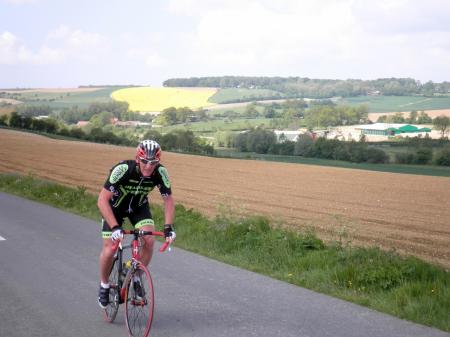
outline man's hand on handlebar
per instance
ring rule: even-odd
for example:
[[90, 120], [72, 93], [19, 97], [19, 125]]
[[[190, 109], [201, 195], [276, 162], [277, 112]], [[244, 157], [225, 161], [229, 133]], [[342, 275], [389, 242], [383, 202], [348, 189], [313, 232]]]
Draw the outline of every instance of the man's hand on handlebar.
[[165, 224], [164, 227], [164, 234], [166, 241], [167, 242], [171, 243], [175, 240], [176, 236], [176, 234], [173, 228], [173, 225], [171, 224]]
[[115, 242], [123, 239], [123, 230], [121, 226], [117, 226], [112, 229], [111, 241]]

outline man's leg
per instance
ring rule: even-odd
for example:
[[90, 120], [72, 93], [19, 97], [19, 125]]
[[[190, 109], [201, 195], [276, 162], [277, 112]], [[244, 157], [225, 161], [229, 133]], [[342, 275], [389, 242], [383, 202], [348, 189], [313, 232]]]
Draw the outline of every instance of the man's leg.
[[102, 221], [103, 226], [102, 229], [102, 235], [103, 239], [102, 248], [99, 259], [100, 280], [101, 280], [100, 288], [99, 289], [98, 302], [101, 308], [105, 309], [107, 307], [109, 300], [109, 284], [108, 280], [112, 265], [114, 253], [112, 249], [113, 243], [111, 240], [111, 231], [109, 226], [106, 221]]
[[108, 283], [109, 273], [110, 273], [113, 261], [114, 251], [112, 250], [113, 244], [113, 243], [110, 238], [104, 238], [103, 241], [102, 250], [100, 254], [99, 264], [100, 266], [100, 276], [101, 282], [106, 283], [104, 284]]
[[[141, 261], [144, 265], [148, 266], [151, 261], [151, 260], [153, 253], [154, 242], [155, 240], [153, 236], [145, 236], [141, 239], [143, 239], [143, 247], [142, 245], [140, 256], [141, 254]], [[155, 230], [153, 225], [145, 225], [138, 228], [141, 230], [148, 231], [153, 231]]]

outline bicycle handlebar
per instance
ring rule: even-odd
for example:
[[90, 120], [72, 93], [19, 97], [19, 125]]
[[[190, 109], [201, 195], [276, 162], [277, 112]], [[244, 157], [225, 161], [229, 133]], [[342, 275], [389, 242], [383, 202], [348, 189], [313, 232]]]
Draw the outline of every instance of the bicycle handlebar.
[[[139, 237], [148, 236], [146, 235], [165, 237], [164, 232], [154, 231], [133, 230], [123, 230], [123, 234], [126, 235], [135, 235], [135, 233]], [[159, 252], [163, 252], [169, 247], [171, 243], [169, 242], [164, 242], [162, 246], [160, 247]], [[118, 242], [114, 242], [112, 248], [112, 249], [115, 253], [120, 243], [120, 241]]]

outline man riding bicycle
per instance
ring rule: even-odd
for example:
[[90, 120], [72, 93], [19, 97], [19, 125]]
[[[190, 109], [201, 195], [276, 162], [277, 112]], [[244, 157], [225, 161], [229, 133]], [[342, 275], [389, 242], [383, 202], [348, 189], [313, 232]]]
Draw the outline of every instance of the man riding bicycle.
[[[135, 160], [129, 160], [121, 161], [113, 167], [98, 197], [98, 207], [102, 216], [102, 230], [103, 244], [100, 256], [100, 273], [101, 281], [98, 299], [99, 304], [104, 310], [107, 306], [109, 301], [109, 287], [108, 278], [112, 266], [114, 253], [112, 248], [113, 243], [123, 238], [122, 224], [126, 216], [130, 222], [137, 230], [154, 231], [154, 224], [149, 205], [148, 194], [157, 186], [164, 201], [164, 209], [165, 221], [164, 230], [166, 241], [171, 242], [175, 239], [176, 235], [173, 228], [175, 210], [170, 181], [166, 168], [160, 163], [161, 155], [161, 146], [153, 140], [144, 140], [138, 144]], [[141, 262], [145, 265], [149, 264], [152, 257], [154, 242], [154, 236], [144, 236], [141, 254]]]

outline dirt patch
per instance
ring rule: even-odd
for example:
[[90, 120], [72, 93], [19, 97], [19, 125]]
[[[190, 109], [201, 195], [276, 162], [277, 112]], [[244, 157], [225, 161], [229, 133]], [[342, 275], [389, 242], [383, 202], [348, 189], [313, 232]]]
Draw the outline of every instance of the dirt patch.
[[[214, 158], [176, 154], [163, 152], [163, 162], [168, 168], [174, 188], [174, 196], [177, 202], [211, 216], [224, 209], [229, 212], [245, 214], [263, 214], [273, 218], [276, 223], [293, 228], [314, 228], [324, 240], [350, 240], [354, 245], [376, 246], [418, 256], [432, 262], [450, 267], [450, 178], [411, 175], [294, 164]], [[111, 166], [119, 160], [133, 158], [134, 148], [78, 142], [60, 141], [35, 135], [0, 129], [0, 172], [32, 173], [37, 176], [73, 186], [86, 186], [92, 193], [98, 193]], [[151, 196], [158, 204], [160, 200], [155, 191]]]
[[13, 105], [9, 105], [9, 106], [0, 107], [0, 116], [4, 115], [8, 115], [12, 112], [16, 110], [16, 109]]
[[2, 103], [14, 105], [21, 104], [22, 102], [18, 100], [5, 98], [0, 98], [0, 104], [2, 104]]

